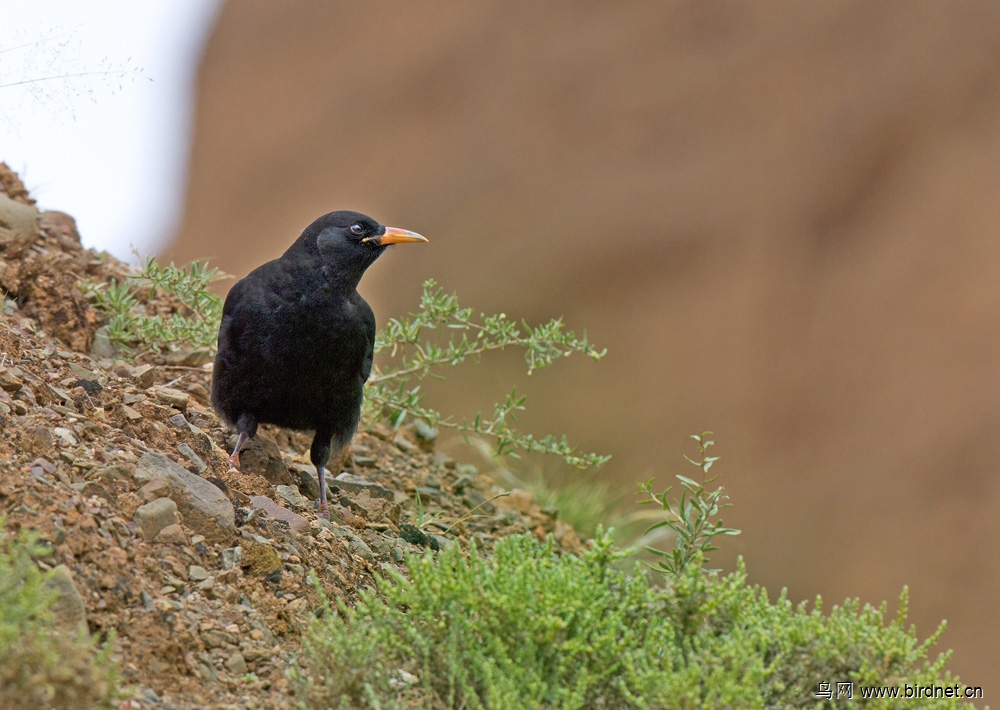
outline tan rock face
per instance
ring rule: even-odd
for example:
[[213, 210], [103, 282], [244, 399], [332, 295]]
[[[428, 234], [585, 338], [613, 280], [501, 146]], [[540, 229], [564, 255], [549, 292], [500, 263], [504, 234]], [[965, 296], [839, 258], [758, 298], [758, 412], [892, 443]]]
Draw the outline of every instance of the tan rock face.
[[[712, 427], [719, 438], [720, 470], [736, 504], [725, 521], [745, 530], [726, 550], [745, 554], [755, 580], [798, 597], [893, 599], [904, 582], [911, 584], [913, 620], [925, 631], [947, 616], [957, 672], [980, 683], [1000, 664], [1000, 640], [981, 634], [981, 623], [1000, 607], [1000, 570], [987, 552], [1000, 540], [998, 404], [1000, 351], [999, 204], [1000, 8], [993, 2], [889, 4], [851, 1], [773, 4], [545, 5], [525, 2], [370, 5], [315, 4], [294, 14], [265, 2], [228, 3], [207, 49], [201, 74], [187, 211], [170, 259], [205, 257], [238, 276], [280, 253], [315, 216], [347, 206], [428, 235], [430, 248], [383, 257], [362, 285], [381, 322], [416, 305], [420, 281], [431, 276], [477, 309], [537, 320], [559, 315], [610, 350], [605, 363], [566, 362], [550, 372], [508, 379], [529, 395], [525, 428], [566, 433], [589, 448], [616, 455], [606, 471], [626, 484], [656, 474], [664, 485], [680, 470], [689, 432]], [[505, 394], [472, 367], [430, 391], [443, 409], [466, 414]]]

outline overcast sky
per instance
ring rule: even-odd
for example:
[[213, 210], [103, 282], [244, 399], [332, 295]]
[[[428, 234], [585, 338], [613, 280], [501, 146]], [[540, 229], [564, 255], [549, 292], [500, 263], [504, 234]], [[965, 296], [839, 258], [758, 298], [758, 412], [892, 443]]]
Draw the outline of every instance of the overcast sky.
[[196, 65], [220, 3], [216, 0], [34, 0], [0, 0], [0, 159], [18, 172], [41, 207], [60, 210], [76, 216], [84, 246], [103, 249], [131, 262], [130, 246], [151, 254], [167, 239], [179, 220], [184, 185]]

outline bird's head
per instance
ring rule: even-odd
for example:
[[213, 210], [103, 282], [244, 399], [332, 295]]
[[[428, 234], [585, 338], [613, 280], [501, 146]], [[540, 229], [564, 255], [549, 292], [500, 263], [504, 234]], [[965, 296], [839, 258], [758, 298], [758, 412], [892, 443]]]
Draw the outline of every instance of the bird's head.
[[315, 238], [315, 246], [322, 260], [324, 269], [330, 277], [338, 279], [346, 284], [352, 282], [355, 287], [366, 269], [392, 244], [427, 242], [426, 238], [417, 233], [406, 230], [382, 225], [372, 218], [360, 213], [349, 211], [338, 211], [327, 214], [313, 222], [303, 233], [303, 237]]

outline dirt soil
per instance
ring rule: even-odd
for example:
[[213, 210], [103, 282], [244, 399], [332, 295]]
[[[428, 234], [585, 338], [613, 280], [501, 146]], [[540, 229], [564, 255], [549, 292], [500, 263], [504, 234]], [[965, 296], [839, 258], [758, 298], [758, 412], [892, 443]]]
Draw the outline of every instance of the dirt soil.
[[[293, 708], [286, 672], [299, 653], [301, 635], [319, 601], [306, 576], [313, 570], [326, 595], [351, 602], [361, 588], [373, 586], [380, 565], [401, 566], [405, 553], [454, 544], [490, 547], [496, 538], [518, 532], [553, 533], [564, 550], [576, 551], [581, 543], [573, 531], [520, 490], [507, 495], [491, 478], [434, 451], [434, 440], [376, 422], [365, 423], [339, 461], [341, 480], [334, 481], [332, 521], [319, 521], [312, 510], [317, 484], [308, 457], [309, 436], [265, 427], [241, 458], [241, 473], [227, 465], [227, 450], [234, 438], [217, 420], [208, 400], [212, 368], [201, 352], [145, 353], [132, 360], [94, 355], [95, 333], [103, 323], [78, 286], [82, 282], [125, 278], [133, 269], [109, 256], [82, 248], [72, 218], [59, 212], [39, 213], [37, 234], [0, 245], [0, 286], [6, 295], [0, 317], [0, 511], [11, 534], [25, 528], [37, 530], [54, 552], [37, 563], [46, 569], [65, 564], [72, 572], [91, 631], [104, 637], [115, 631], [118, 663], [130, 695], [120, 708]], [[232, 506], [235, 524], [211, 527], [189, 507], [192, 483], [172, 487], [158, 472], [165, 466], [176, 472], [178, 466], [214, 484]], [[0, 163], [0, 191], [19, 204], [35, 208], [16, 176]], [[179, 509], [165, 518], [149, 513], [151, 502]], [[165, 299], [145, 304], [167, 312], [177, 305]]]

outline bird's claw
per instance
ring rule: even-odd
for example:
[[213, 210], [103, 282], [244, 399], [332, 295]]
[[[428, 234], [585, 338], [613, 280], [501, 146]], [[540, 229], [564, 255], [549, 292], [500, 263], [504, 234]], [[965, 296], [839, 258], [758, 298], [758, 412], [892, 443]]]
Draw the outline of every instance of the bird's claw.
[[330, 516], [329, 505], [326, 503], [317, 503], [317, 515], [318, 517], [328, 521], [330, 520]]
[[235, 471], [240, 471], [240, 462], [238, 453], [233, 453], [228, 459], [231, 468], [237, 470]]

